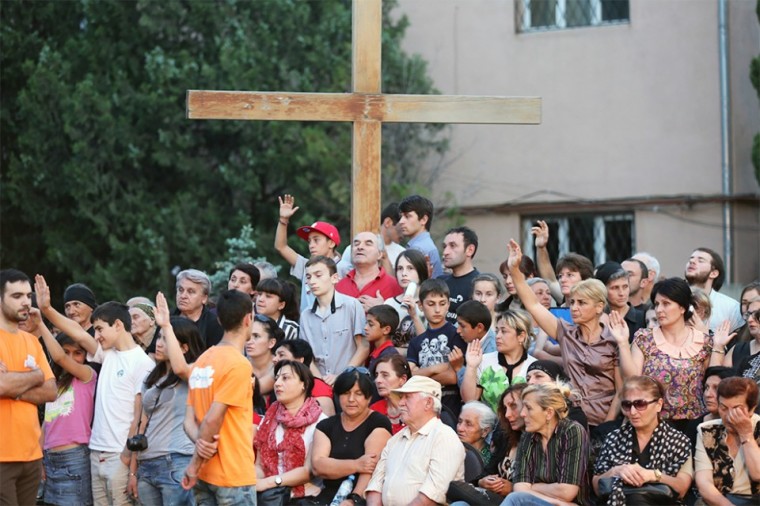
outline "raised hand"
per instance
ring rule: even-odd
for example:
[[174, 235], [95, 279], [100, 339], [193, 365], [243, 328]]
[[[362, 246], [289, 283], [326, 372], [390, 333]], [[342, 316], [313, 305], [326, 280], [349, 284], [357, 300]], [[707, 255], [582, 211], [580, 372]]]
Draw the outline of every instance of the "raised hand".
[[508, 246], [508, 267], [510, 271], [514, 271], [519, 270], [519, 266], [522, 258], [522, 254], [521, 249], [519, 245], [514, 239], [510, 239]]
[[281, 219], [288, 220], [296, 213], [299, 207], [294, 207], [295, 203], [295, 199], [291, 194], [286, 194], [282, 197], [278, 197], [280, 205], [279, 212], [279, 216]]
[[729, 333], [730, 329], [730, 320], [724, 320], [715, 330], [713, 338], [713, 342], [715, 347], [725, 348], [731, 340], [737, 333]]
[[609, 328], [616, 340], [619, 346], [624, 345], [629, 345], [629, 329], [623, 317], [619, 313], [618, 311], [611, 311], [609, 315]]
[[531, 228], [531, 233], [535, 238], [535, 246], [538, 248], [543, 248], [547, 246], [549, 238], [549, 228], [545, 221], [539, 220], [536, 225]]
[[35, 294], [37, 302], [38, 307], [43, 311], [49, 309], [51, 305], [50, 298], [50, 290], [48, 285], [45, 279], [42, 275], [38, 274], [35, 277]]
[[478, 368], [482, 362], [483, 357], [483, 353], [480, 340], [479, 339], [475, 339], [468, 344], [466, 352], [466, 363], [468, 367]]
[[167, 301], [163, 293], [159, 291], [156, 296], [156, 306], [154, 310], [154, 317], [157, 325], [161, 328], [165, 327], [170, 325], [170, 314]]

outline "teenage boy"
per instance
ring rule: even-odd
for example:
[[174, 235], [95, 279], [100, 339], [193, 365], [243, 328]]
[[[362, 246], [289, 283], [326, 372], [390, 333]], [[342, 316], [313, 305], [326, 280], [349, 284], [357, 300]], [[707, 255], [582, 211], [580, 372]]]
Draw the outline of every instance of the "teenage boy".
[[301, 337], [310, 343], [314, 352], [315, 360], [312, 367], [313, 373], [332, 385], [336, 376], [349, 366], [362, 366], [368, 356], [369, 348], [363, 333], [366, 322], [364, 310], [357, 299], [340, 293], [335, 290], [335, 285], [338, 281], [337, 267], [333, 259], [323, 256], [314, 256], [305, 265], [306, 270], [305, 279], [315, 299], [311, 306], [301, 313], [300, 327]]
[[439, 253], [429, 233], [432, 224], [434, 208], [432, 202], [428, 199], [419, 195], [413, 195], [403, 199], [399, 204], [400, 217], [398, 225], [402, 234], [408, 239], [407, 248], [417, 249], [427, 256], [432, 267], [432, 277], [436, 278], [444, 274]]
[[15, 269], [5, 269], [0, 272], [0, 504], [35, 504], [37, 491], [42, 471], [42, 453], [40, 443], [40, 428], [37, 405], [55, 401], [57, 384], [37, 338], [31, 334], [19, 329], [19, 323], [29, 321], [32, 304], [32, 291], [30, 281], [27, 275]]
[[634, 335], [638, 330], [646, 327], [645, 314], [633, 307], [629, 301], [630, 290], [630, 286], [629, 282], [630, 276], [620, 263], [610, 261], [600, 265], [596, 269], [594, 277], [604, 283], [607, 290], [607, 307], [604, 311], [609, 314], [612, 311], [617, 311], [620, 316], [622, 316], [629, 329], [629, 342], [633, 342]]
[[392, 354], [398, 354], [398, 350], [393, 346], [392, 337], [399, 325], [399, 319], [398, 312], [392, 307], [386, 304], [382, 304], [373, 307], [368, 310], [366, 318], [365, 334], [368, 342], [374, 348], [369, 357], [369, 370], [374, 374], [374, 368], [377, 362], [381, 357]]
[[463, 353], [467, 346], [459, 335], [455, 326], [446, 320], [446, 314], [450, 305], [448, 287], [445, 282], [439, 279], [428, 279], [420, 285], [419, 297], [423, 312], [428, 324], [427, 330], [410, 341], [407, 356], [413, 375], [428, 376], [443, 385], [443, 392], [442, 403], [458, 416], [461, 409], [461, 399], [457, 385], [456, 373], [449, 363], [449, 355], [455, 347]]
[[[287, 194], [279, 198], [279, 219], [275, 236], [275, 248], [278, 252], [291, 266], [290, 274], [300, 280], [302, 285], [301, 292], [301, 313], [313, 306], [315, 296], [309, 290], [306, 280], [306, 267], [307, 259], [299, 254], [288, 245], [287, 238], [287, 228], [291, 218], [299, 208], [295, 206], [295, 198], [291, 195]], [[336, 263], [341, 261], [340, 255], [336, 253], [336, 249], [340, 242], [340, 236], [336, 227], [330, 223], [318, 221], [309, 226], [304, 226], [297, 229], [297, 235], [308, 242], [310, 257], [323, 256], [333, 259]]]
[[35, 286], [39, 308], [49, 321], [80, 345], [87, 353], [87, 360], [102, 364], [98, 379], [93, 426], [89, 445], [90, 453], [93, 499], [95, 504], [127, 505], [131, 502], [126, 492], [129, 481], [137, 479], [134, 473], [130, 473], [129, 468], [133, 455], [125, 446], [128, 438], [135, 434], [141, 410], [141, 388], [144, 380], [155, 364], [135, 341], [131, 334], [131, 317], [127, 306], [113, 300], [97, 307], [92, 315], [95, 337], [84, 331], [78, 323], [63, 316], [50, 305], [50, 291], [43, 276], [37, 275]]
[[[463, 303], [457, 310], [457, 332], [464, 342], [468, 345], [475, 340], [479, 341], [483, 354], [497, 352], [494, 336], [490, 331], [492, 320], [491, 313], [485, 305], [477, 301], [471, 300]], [[451, 365], [457, 375], [457, 385], [461, 388], [465, 373], [464, 352], [456, 348], [451, 353], [449, 359]], [[477, 398], [469, 398], [465, 399], [463, 394], [463, 401], [478, 400]]]
[[[252, 312], [250, 296], [236, 290], [227, 290], [220, 295], [217, 305], [217, 315], [224, 332], [221, 342], [204, 352], [194, 364], [188, 383], [189, 389], [185, 421], [185, 430], [190, 438], [196, 442], [196, 450], [185, 472], [182, 485], [186, 489], [193, 488], [197, 504], [256, 504], [256, 480], [253, 442], [252, 366], [243, 353], [245, 345], [251, 336]], [[216, 452], [208, 458], [207, 449], [218, 438]]]

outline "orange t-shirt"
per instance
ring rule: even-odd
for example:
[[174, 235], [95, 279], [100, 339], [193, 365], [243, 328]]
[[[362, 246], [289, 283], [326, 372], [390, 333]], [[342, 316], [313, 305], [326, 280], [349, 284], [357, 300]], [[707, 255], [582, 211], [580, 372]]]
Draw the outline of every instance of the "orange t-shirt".
[[[28, 402], [2, 397], [0, 401], [0, 462], [27, 462], [42, 459], [42, 452], [39, 440], [41, 432], [37, 406]], [[6, 366], [9, 372], [27, 372], [36, 367], [42, 371], [45, 381], [55, 378], [53, 374], [39, 342], [33, 335], [20, 330], [16, 333], [11, 333], [0, 329], [0, 359]]]
[[209, 348], [195, 363], [189, 379], [189, 390], [187, 404], [194, 409], [196, 420], [199, 426], [214, 401], [228, 406], [219, 434], [218, 453], [201, 467], [198, 478], [212, 485], [223, 487], [235, 487], [256, 485], [255, 459], [252, 444], [253, 440], [252, 367], [249, 361], [236, 349], [230, 346], [219, 345]]

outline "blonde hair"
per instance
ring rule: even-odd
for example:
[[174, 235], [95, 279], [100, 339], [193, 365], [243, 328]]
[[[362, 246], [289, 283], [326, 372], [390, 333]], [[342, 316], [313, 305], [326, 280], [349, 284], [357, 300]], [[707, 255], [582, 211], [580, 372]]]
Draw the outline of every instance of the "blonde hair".
[[604, 284], [600, 280], [594, 279], [586, 279], [573, 286], [570, 292], [570, 296], [578, 295], [590, 299], [594, 302], [606, 305], [607, 301], [607, 290]]
[[527, 395], [533, 394], [538, 405], [545, 410], [550, 408], [553, 409], [558, 419], [561, 420], [567, 417], [569, 413], [569, 403], [573, 394], [572, 387], [567, 383], [558, 381], [556, 382], [530, 385], [522, 391], [521, 397], [523, 401]]
[[692, 287], [692, 302], [695, 307], [694, 312], [701, 312], [702, 316], [699, 317], [703, 320], [707, 320], [710, 318], [712, 311], [712, 305], [709, 296], [702, 290], [696, 287]]
[[518, 336], [522, 333], [525, 333], [526, 337], [522, 344], [526, 350], [529, 348], [531, 341], [535, 336], [533, 329], [531, 317], [526, 311], [518, 309], [514, 310], [509, 309], [499, 314], [496, 319], [497, 323], [502, 320], [511, 328], [514, 329]]

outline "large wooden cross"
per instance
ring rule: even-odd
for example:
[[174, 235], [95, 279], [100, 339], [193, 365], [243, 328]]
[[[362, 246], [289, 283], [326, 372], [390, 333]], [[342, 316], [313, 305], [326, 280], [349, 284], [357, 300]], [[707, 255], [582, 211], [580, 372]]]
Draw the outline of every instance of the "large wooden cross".
[[378, 230], [381, 208], [381, 127], [383, 122], [524, 124], [539, 124], [541, 120], [541, 99], [534, 97], [501, 97], [381, 94], [381, 54], [382, 0], [353, 0], [352, 55], [352, 93], [314, 93], [213, 91], [189, 90], [187, 96], [187, 117], [192, 119], [258, 120], [321, 121], [347, 121], [353, 122], [351, 224], [352, 237], [360, 231]]

